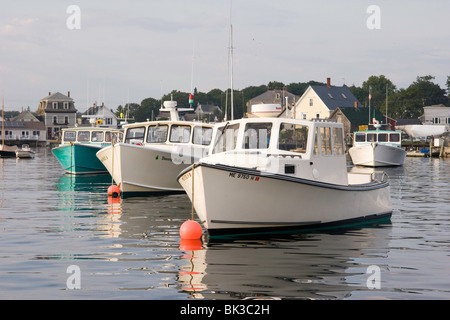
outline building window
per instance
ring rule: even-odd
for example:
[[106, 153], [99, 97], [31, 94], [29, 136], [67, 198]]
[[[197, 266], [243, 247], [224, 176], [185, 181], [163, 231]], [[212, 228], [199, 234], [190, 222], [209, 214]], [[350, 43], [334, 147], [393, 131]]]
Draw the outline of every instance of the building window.
[[55, 115], [53, 118], [53, 123], [56, 124], [57, 122], [57, 118]]
[[434, 117], [436, 118], [433, 118], [433, 123], [435, 124], [439, 124], [440, 122], [438, 117]]
[[68, 124], [69, 122], [69, 117], [67, 116], [65, 116], [65, 123]]
[[329, 92], [328, 94], [329, 98], [333, 99], [333, 97]]
[[53, 102], [52, 105], [53, 109], [57, 109], [58, 107], [58, 102]]
[[345, 99], [347, 99], [346, 95], [343, 93], [341, 93], [342, 97]]
[[64, 102], [63, 105], [64, 109], [69, 109], [69, 103], [68, 102]]
[[309, 101], [309, 106], [313, 106], [313, 98], [310, 98]]

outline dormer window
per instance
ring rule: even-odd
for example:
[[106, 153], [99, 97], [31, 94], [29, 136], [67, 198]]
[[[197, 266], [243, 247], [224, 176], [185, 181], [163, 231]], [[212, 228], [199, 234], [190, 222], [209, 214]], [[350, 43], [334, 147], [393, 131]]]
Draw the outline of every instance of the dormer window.
[[343, 93], [341, 93], [342, 97], [345, 99], [347, 99], [346, 95]]
[[53, 102], [52, 105], [53, 109], [57, 109], [58, 107], [58, 102]]
[[333, 98], [333, 97], [329, 92], [328, 95], [332, 100]]
[[68, 102], [64, 102], [63, 105], [64, 109], [69, 109], [69, 103]]

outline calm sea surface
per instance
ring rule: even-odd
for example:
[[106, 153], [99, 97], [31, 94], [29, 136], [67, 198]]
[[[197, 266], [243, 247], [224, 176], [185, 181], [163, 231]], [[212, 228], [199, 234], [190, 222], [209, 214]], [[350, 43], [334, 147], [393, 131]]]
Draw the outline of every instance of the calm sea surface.
[[34, 159], [0, 159], [0, 299], [220, 299], [269, 298], [303, 299], [450, 299], [450, 160], [440, 159], [407, 158], [404, 167], [384, 169], [390, 175], [392, 200], [394, 209], [391, 223], [378, 226], [333, 233], [300, 234], [281, 237], [210, 242], [204, 241], [202, 246], [187, 246], [180, 242], [179, 228], [184, 221], [190, 218], [191, 205], [186, 195], [128, 198], [122, 199], [117, 203], [108, 203], [107, 188], [111, 183], [110, 175], [72, 177], [64, 174], [59, 164], [48, 148], [39, 148]]

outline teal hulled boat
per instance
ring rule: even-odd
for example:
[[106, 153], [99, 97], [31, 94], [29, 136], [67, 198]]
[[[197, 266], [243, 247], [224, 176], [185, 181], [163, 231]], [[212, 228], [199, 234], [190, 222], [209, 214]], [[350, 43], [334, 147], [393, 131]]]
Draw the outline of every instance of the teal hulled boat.
[[97, 152], [104, 147], [111, 145], [113, 140], [116, 142], [120, 139], [122, 134], [110, 128], [92, 127], [79, 127], [75, 128], [62, 129], [62, 140], [60, 145], [51, 151], [58, 160], [66, 173], [73, 174], [83, 174], [106, 173], [108, 172], [100, 160], [96, 156]]

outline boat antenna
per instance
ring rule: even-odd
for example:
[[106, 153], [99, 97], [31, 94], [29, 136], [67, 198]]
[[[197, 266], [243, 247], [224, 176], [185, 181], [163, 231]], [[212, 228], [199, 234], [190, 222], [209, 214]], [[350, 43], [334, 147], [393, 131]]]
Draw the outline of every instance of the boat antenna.
[[231, 120], [235, 119], [234, 118], [233, 112], [234, 114], [233, 88], [233, 43], [232, 34], [233, 36], [232, 27], [232, 17], [231, 19], [232, 11], [232, 1], [230, 0], [230, 29], [229, 40], [228, 52], [227, 75], [226, 95], [225, 100], [225, 119], [223, 120], [227, 121], [228, 109], [228, 78], [230, 81], [230, 96], [231, 102], [230, 100], [231, 114]]
[[371, 122], [371, 112], [370, 114], [371, 106], [371, 86], [369, 86], [369, 123], [368, 123], [370, 126]]
[[4, 92], [2, 89], [2, 148], [4, 145]]

